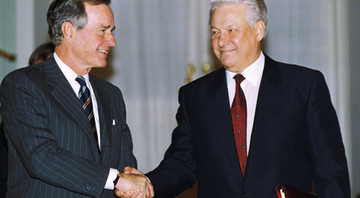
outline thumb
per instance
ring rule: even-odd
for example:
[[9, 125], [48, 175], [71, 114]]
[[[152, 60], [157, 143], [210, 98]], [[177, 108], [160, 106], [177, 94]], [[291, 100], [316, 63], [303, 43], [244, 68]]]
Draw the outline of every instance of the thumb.
[[[124, 169], [124, 173], [127, 174], [134, 173], [132, 172], [134, 168], [130, 167], [125, 167]], [[136, 169], [135, 168], [135, 170], [136, 170]]]
[[124, 170], [125, 175], [126, 174], [131, 174], [129, 173], [136, 174], [144, 174], [142, 172], [134, 168], [130, 167], [125, 167]]

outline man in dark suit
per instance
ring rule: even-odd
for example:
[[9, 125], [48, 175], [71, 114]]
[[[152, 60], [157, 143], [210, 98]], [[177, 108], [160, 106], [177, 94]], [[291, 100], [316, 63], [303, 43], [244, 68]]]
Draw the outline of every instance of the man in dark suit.
[[[173, 132], [171, 145], [166, 152], [163, 160], [157, 168], [146, 175], [151, 181], [155, 191], [155, 197], [173, 197], [198, 182], [198, 197], [221, 197], [276, 198], [275, 187], [280, 183], [311, 192], [313, 180], [319, 198], [350, 198], [350, 192], [347, 162], [337, 117], [323, 76], [320, 72], [303, 67], [276, 62], [262, 52], [260, 43], [265, 34], [267, 19], [267, 9], [263, 0], [212, 0], [211, 21], [212, 45], [215, 54], [224, 67], [182, 87], [179, 92], [179, 107], [176, 117], [178, 125]], [[247, 104], [242, 109], [243, 93]], [[241, 82], [236, 82], [234, 78], [246, 78]], [[237, 119], [246, 119], [238, 124]], [[239, 97], [239, 106], [235, 101]], [[138, 172], [132, 168], [131, 172]], [[243, 111], [245, 116], [241, 117]]]
[[49, 33], [56, 47], [55, 52], [47, 61], [15, 71], [6, 76], [1, 85], [1, 114], [9, 147], [9, 158], [8, 189], [6, 197], [10, 198], [69, 197], [114, 197], [114, 189], [126, 191], [130, 189], [141, 189], [139, 196], [151, 196], [146, 177], [142, 175], [128, 175], [119, 173], [126, 166], [137, 166], [132, 150], [133, 148], [131, 134], [126, 122], [125, 106], [121, 91], [113, 85], [99, 78], [88, 74], [93, 67], [105, 67], [107, 63], [106, 59], [110, 49], [116, 45], [112, 32], [115, 28], [113, 12], [109, 6], [111, 0], [54, 0], [49, 8], [47, 18], [49, 26]]

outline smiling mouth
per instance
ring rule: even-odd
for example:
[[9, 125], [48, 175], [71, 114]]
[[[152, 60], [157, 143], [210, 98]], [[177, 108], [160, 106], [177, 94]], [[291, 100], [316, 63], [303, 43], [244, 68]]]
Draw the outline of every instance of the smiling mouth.
[[228, 49], [224, 50], [220, 50], [221, 53], [225, 53], [235, 51], [232, 49]]
[[105, 50], [99, 49], [96, 50], [102, 53], [106, 54], [110, 53], [109, 52]]

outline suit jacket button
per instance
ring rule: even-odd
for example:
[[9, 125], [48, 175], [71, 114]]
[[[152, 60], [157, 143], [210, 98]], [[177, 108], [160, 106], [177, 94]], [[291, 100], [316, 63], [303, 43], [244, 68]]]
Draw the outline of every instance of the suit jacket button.
[[244, 198], [248, 197], [248, 194], [244, 193], [242, 193], [242, 197]]

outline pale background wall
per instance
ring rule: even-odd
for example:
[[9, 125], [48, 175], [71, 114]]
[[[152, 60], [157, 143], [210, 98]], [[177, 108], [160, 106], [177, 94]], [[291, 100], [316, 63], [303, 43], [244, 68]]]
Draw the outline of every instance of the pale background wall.
[[360, 0], [350, 0], [348, 8], [349, 17], [349, 21], [348, 36], [350, 41], [349, 46], [349, 70], [350, 76], [349, 80], [350, 82], [349, 97], [350, 99], [349, 104], [350, 108], [349, 117], [351, 132], [350, 136], [351, 142], [350, 153], [352, 165], [352, 181], [353, 195], [356, 193], [360, 194], [360, 124], [359, 120], [360, 116], [360, 71], [359, 73], [360, 67], [360, 39], [357, 38], [360, 36], [360, 25], [359, 21], [360, 17]]
[[[93, 71], [98, 75], [108, 80], [121, 88], [124, 94], [128, 113], [128, 122], [134, 138], [134, 151], [139, 163], [139, 169], [146, 172], [157, 166], [170, 142], [172, 128], [176, 127], [175, 116], [177, 105], [177, 92], [180, 86], [184, 85], [188, 65], [193, 64], [196, 68], [193, 79], [203, 75], [202, 68], [203, 63], [215, 64], [209, 44], [208, 18], [209, 0], [134, 0], [130, 1], [114, 0], [111, 6], [114, 12], [117, 29], [114, 33], [118, 44], [110, 53], [109, 65], [106, 69]], [[350, 170], [353, 198], [360, 192], [360, 148], [359, 144], [360, 116], [360, 75], [358, 71], [360, 64], [360, 42], [357, 38], [360, 34], [360, 0], [268, 0], [269, 18], [269, 32], [264, 43], [264, 51], [277, 60], [285, 62], [294, 63], [321, 70], [325, 75], [341, 125]], [[46, 11], [51, 1], [47, 0], [0, 0], [0, 48], [17, 55], [17, 61], [13, 62], [0, 58], [0, 81], [9, 71], [27, 65], [28, 58], [35, 47], [47, 41]]]
[[[16, 12], [15, 14], [16, 1], [8, 0], [4, 1], [0, 1], [0, 49], [10, 54], [16, 54], [16, 37], [14, 36], [16, 29]], [[5, 75], [16, 67], [16, 62], [7, 60], [1, 57], [0, 58], [0, 79], [2, 80]]]

